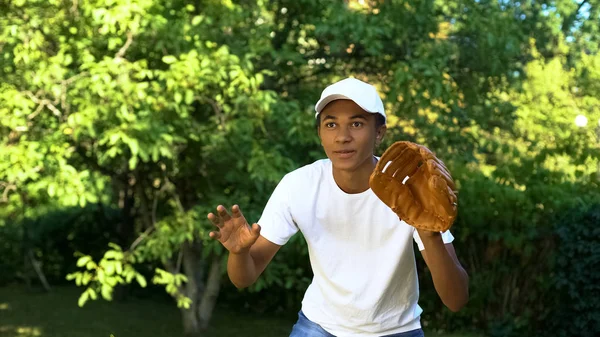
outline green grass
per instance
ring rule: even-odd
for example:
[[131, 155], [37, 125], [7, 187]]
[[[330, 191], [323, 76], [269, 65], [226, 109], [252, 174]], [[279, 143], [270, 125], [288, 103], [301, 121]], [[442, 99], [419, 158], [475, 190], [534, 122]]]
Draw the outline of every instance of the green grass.
[[[73, 287], [55, 287], [51, 293], [28, 290], [24, 287], [12, 286], [0, 289], [0, 337], [110, 337], [111, 333], [116, 337], [178, 337], [182, 335], [181, 320], [180, 314], [174, 303], [163, 301], [155, 301], [147, 299], [131, 299], [121, 302], [108, 302], [101, 300], [88, 302], [82, 309], [77, 306], [77, 300], [81, 289]], [[214, 312], [211, 327], [204, 333], [205, 337], [260, 336], [271, 337], [288, 336], [295, 319], [292, 315], [278, 316], [243, 313], [235, 313], [219, 308]]]
[[[175, 305], [165, 301], [136, 298], [121, 302], [108, 302], [101, 300], [89, 302], [82, 308], [77, 307], [77, 300], [81, 289], [70, 287], [55, 287], [51, 293], [28, 290], [22, 286], [0, 287], [0, 337], [108, 337], [112, 334], [116, 337], [180, 337], [182, 334], [180, 314]], [[208, 337], [251, 337], [255, 336], [268, 337], [287, 337], [296, 318], [295, 313], [275, 316], [236, 312], [219, 307], [214, 312], [211, 326], [203, 336]], [[477, 337], [464, 335], [442, 335], [426, 333], [426, 336], [445, 337]]]
[[180, 333], [179, 318], [176, 308], [165, 305], [157, 305], [149, 301], [138, 300], [121, 303], [110, 303], [103, 301], [88, 302], [82, 309], [77, 306], [77, 300], [81, 289], [72, 287], [64, 288], [54, 288], [51, 293], [46, 293], [28, 290], [24, 287], [0, 288], [0, 337], [31, 337], [35, 336], [48, 337], [109, 337], [111, 333], [116, 337], [135, 336], [175, 336]]

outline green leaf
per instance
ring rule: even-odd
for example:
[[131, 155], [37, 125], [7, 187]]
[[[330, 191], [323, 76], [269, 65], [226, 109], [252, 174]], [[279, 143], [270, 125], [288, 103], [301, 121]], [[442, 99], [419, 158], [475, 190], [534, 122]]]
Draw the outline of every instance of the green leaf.
[[144, 276], [138, 273], [135, 276], [136, 280], [141, 287], [144, 288], [148, 285], [147, 284], [146, 280]]
[[122, 248], [118, 245], [112, 242], [108, 243], [108, 245], [111, 249], [112, 248], [116, 251], [121, 252], [123, 251]]
[[133, 156], [129, 159], [128, 164], [130, 170], [135, 170], [135, 169], [137, 166], [138, 161], [138, 157], [137, 156]]
[[104, 261], [103, 267], [107, 276], [110, 276], [114, 274], [115, 270], [115, 263], [112, 261]]
[[162, 61], [167, 64], [171, 64], [176, 62], [177, 60], [176, 56], [168, 55], [162, 58]]
[[50, 197], [54, 197], [55, 195], [56, 189], [56, 185], [54, 184], [49, 184], [48, 189], [48, 194]]
[[107, 277], [105, 280], [105, 284], [109, 285], [111, 288], [114, 287], [119, 283], [118, 276], [110, 276], [112, 277]]
[[88, 288], [87, 291], [89, 292], [89, 296], [92, 300], [96, 300], [97, 298], [97, 294], [95, 290], [91, 288]]
[[93, 275], [87, 272], [85, 272], [83, 277], [82, 280], [82, 285], [87, 285], [90, 281]]
[[113, 288], [107, 284], [103, 284], [101, 288], [101, 294], [104, 299], [108, 301], [111, 301], [112, 299], [112, 292]]
[[89, 270], [91, 270], [97, 268], [97, 266], [95, 262], [91, 261], [89, 261], [86, 265], [86, 269]]
[[194, 100], [194, 93], [193, 91], [188, 89], [188, 90], [185, 91], [185, 103], [188, 105], [192, 104]]
[[125, 277], [126, 283], [131, 283], [133, 279], [136, 275], [136, 272], [132, 269], [130, 268], [126, 268], [125, 271], [124, 275]]
[[123, 259], [124, 254], [120, 251], [114, 250], [110, 250], [106, 252], [105, 251], [104, 258], [107, 259], [112, 259], [119, 260]]
[[79, 307], [83, 307], [88, 300], [89, 296], [89, 295], [88, 291], [84, 291], [80, 296], [78, 300], [78, 305]]
[[193, 26], [196, 26], [202, 22], [204, 18], [203, 16], [194, 16], [191, 23], [192, 23]]
[[77, 260], [77, 265], [78, 267], [82, 267], [87, 264], [87, 263], [91, 261], [91, 256], [86, 255], [81, 257]]

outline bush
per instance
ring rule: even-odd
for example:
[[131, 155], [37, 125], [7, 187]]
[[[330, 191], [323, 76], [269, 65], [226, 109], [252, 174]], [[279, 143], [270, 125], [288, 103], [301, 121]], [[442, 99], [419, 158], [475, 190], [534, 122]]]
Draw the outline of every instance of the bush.
[[26, 219], [20, 222], [9, 222], [4, 226], [0, 228], [0, 253], [2, 257], [0, 261], [0, 285], [22, 280], [25, 276], [33, 280], [38, 280], [36, 276], [24, 254], [30, 250], [38, 261], [41, 262], [42, 269], [50, 285], [65, 283], [65, 275], [75, 269], [77, 258], [74, 253], [78, 251], [98, 257], [105, 251], [108, 242], [115, 241], [117, 236], [116, 229], [120, 221], [120, 211], [115, 209], [103, 208], [96, 205], [89, 205], [84, 208], [77, 207], [58, 209], [32, 219]]
[[[598, 280], [598, 275], [592, 275], [592, 263], [599, 260], [597, 244], [594, 249], [591, 240], [598, 240], [589, 229], [594, 220], [591, 215], [584, 221], [572, 221], [577, 218], [574, 214], [584, 214], [583, 210], [598, 202], [598, 196], [591, 193], [585, 185], [566, 183], [550, 185], [533, 182], [526, 187], [512, 186], [472, 172], [467, 178], [460, 179], [459, 213], [456, 224], [452, 230], [456, 238], [455, 245], [458, 257], [470, 276], [470, 302], [459, 313], [453, 313], [444, 308], [433, 286], [429, 272], [420, 260], [421, 304], [424, 308], [423, 323], [443, 331], [472, 330], [484, 331], [491, 336], [541, 336], [556, 313], [565, 311], [565, 304], [556, 302], [557, 283], [562, 285], [570, 274], [578, 273], [579, 281], [572, 281], [567, 298], [571, 302], [580, 296], [590, 296]], [[553, 272], [562, 255], [562, 263], [569, 263], [563, 256], [579, 256], [578, 261], [559, 272]], [[563, 322], [574, 323], [577, 311], [569, 310]], [[589, 325], [594, 312], [579, 318]], [[579, 303], [573, 303], [581, 308], [592, 309]], [[588, 234], [587, 241], [576, 238]], [[584, 242], [586, 248], [582, 249], [577, 242]], [[587, 268], [587, 273], [578, 272]]]
[[556, 234], [559, 242], [552, 276], [553, 282], [551, 298], [556, 300], [553, 304], [553, 312], [548, 321], [548, 335], [559, 337], [575, 336], [588, 337], [597, 336], [600, 330], [600, 203], [590, 207], [584, 206], [574, 208], [564, 214], [556, 224]]
[[24, 261], [20, 243], [22, 236], [20, 229], [15, 223], [8, 223], [0, 228], [0, 286], [3, 286], [15, 280], [19, 271], [21, 270]]

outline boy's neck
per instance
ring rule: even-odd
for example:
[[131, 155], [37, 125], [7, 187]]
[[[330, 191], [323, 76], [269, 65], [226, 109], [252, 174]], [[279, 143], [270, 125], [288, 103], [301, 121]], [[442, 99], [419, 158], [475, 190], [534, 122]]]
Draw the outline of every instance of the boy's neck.
[[363, 192], [369, 189], [369, 179], [376, 165], [377, 161], [376, 157], [372, 157], [371, 160], [367, 160], [355, 170], [351, 171], [341, 170], [333, 168], [333, 176], [334, 180], [340, 189], [349, 194], [354, 194]]

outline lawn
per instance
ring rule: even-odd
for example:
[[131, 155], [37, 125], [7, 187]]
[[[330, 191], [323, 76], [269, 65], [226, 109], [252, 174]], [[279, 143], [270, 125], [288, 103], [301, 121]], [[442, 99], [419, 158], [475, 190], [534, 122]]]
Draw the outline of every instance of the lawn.
[[[99, 301], [89, 302], [82, 308], [77, 307], [77, 298], [81, 290], [73, 287], [57, 287], [50, 293], [31, 291], [19, 286], [0, 288], [0, 337], [110, 337], [111, 333], [116, 337], [181, 337], [181, 322], [178, 310], [175, 306], [167, 302], [145, 299], [132, 299], [122, 302], [111, 302]], [[243, 337], [247, 336], [276, 337], [287, 337], [296, 317], [293, 313], [278, 316], [247, 313], [233, 313], [219, 307], [215, 312], [213, 321], [209, 330], [205, 332], [205, 337]], [[445, 337], [474, 337], [476, 336], [426, 334], [426, 336]]]

